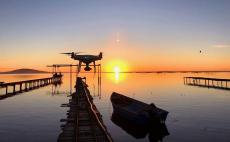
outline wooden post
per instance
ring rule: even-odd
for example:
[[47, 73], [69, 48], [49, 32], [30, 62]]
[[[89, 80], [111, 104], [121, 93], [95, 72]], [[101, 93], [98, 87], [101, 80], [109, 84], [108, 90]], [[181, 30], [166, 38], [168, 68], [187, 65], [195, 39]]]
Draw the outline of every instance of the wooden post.
[[6, 85], [6, 96], [8, 93], [8, 85]]
[[20, 92], [22, 92], [22, 83], [20, 83]]
[[16, 84], [14, 84], [13, 87], [13, 94], [15, 94], [15, 90]]
[[27, 82], [25, 82], [25, 91], [27, 91]]

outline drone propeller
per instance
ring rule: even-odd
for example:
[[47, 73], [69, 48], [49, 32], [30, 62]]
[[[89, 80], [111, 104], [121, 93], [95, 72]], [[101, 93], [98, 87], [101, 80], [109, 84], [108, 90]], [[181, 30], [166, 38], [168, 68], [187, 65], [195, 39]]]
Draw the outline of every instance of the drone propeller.
[[74, 54], [77, 55], [75, 54], [85, 53], [83, 52], [67, 52], [65, 53], [59, 53], [62, 54], [70, 55]]
[[71, 55], [73, 53], [61, 53], [59, 54]]

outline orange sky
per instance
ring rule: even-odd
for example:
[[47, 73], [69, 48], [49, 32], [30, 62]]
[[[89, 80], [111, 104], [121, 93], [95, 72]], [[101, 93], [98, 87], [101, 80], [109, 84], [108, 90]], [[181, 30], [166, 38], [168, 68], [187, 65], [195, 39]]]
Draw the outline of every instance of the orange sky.
[[114, 66], [120, 66], [119, 71], [145, 71], [192, 70], [230, 70], [230, 32], [229, 28], [230, 22], [229, 10], [229, 1], [205, 1], [201, 2], [197, 1], [144, 1], [124, 1], [120, 2], [112, 1], [70, 1], [51, 2], [43, 1], [30, 2], [21, 0], [12, 2], [4, 1], [0, 1], [0, 11], [1, 15], [0, 30], [0, 71], [4, 71], [21, 68], [31, 68], [43, 70], [47, 70], [46, 65], [61, 63], [77, 63], [68, 57], [60, 54], [62, 52], [86, 52], [83, 54], [97, 54], [102, 51], [104, 56], [102, 61], [103, 67], [103, 71], [113, 71]]
[[[169, 71], [174, 70], [178, 71], [189, 70], [230, 70], [230, 63], [228, 62], [230, 58], [227, 53], [228, 49], [211, 47], [206, 47], [210, 49], [201, 52], [200, 54], [198, 49], [189, 50], [177, 44], [173, 45], [167, 44], [154, 45], [150, 45], [147, 43], [141, 43], [129, 41], [128, 39], [122, 39], [118, 42], [112, 38], [108, 38], [108, 39], [104, 41], [100, 41], [95, 44], [96, 46], [86, 43], [81, 46], [86, 47], [95, 47], [93, 48], [81, 48], [75, 51], [84, 51], [85, 53], [94, 54], [98, 54], [101, 50], [103, 53], [103, 58], [101, 62], [103, 71], [114, 71], [114, 67], [117, 66], [120, 68], [120, 71]], [[69, 57], [58, 53], [61, 53], [59, 52], [74, 51], [75, 48], [66, 48], [62, 45], [56, 45], [59, 47], [57, 49], [44, 51], [37, 48], [27, 50], [28, 52], [24, 53], [16, 50], [15, 52], [3, 56], [0, 68], [1, 72], [2, 71], [10, 70], [20, 68], [33, 68], [43, 70], [49, 70], [46, 65], [62, 63], [70, 63], [75, 64], [76, 62]], [[55, 46], [56, 44], [51, 44], [45, 46]], [[167, 48], [167, 47], [175, 46], [175, 48]]]

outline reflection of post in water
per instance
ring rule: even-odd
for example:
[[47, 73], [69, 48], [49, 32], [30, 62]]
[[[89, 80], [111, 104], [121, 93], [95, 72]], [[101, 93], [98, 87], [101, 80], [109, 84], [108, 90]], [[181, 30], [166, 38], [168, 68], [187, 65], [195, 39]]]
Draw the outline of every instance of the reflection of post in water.
[[101, 97], [101, 64], [99, 64], [98, 67], [98, 95], [100, 99]]
[[94, 82], [93, 85], [93, 89], [94, 93], [93, 93], [95, 98], [96, 95], [97, 97], [98, 96], [100, 100], [101, 96], [101, 64], [99, 64], [95, 66], [97, 67], [97, 68], [95, 72], [94, 71], [94, 75], [93, 79], [95, 77], [95, 73], [97, 73], [97, 95], [96, 94], [96, 88]]
[[72, 94], [72, 66], [70, 66], [70, 94]]
[[62, 81], [62, 80], [59, 82], [52, 83], [52, 93], [51, 91], [52, 95], [59, 94], [59, 90], [57, 89], [59, 85], [60, 87], [63, 82]]

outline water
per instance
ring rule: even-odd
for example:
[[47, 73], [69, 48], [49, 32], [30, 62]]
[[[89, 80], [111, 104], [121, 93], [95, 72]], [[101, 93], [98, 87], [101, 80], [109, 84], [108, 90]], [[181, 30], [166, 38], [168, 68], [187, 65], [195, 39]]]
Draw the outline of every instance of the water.
[[[170, 112], [167, 119], [166, 124], [168, 130], [170, 134], [162, 140], [166, 142], [176, 142], [181, 141], [192, 142], [196, 141], [200, 142], [209, 141], [213, 141], [230, 142], [230, 91], [189, 86], [184, 85], [183, 80], [183, 76], [200, 76], [224, 78], [230, 78], [230, 73], [168, 73], [136, 74], [132, 73], [128, 74], [114, 73], [109, 74], [102, 74], [102, 92], [100, 97], [98, 94], [97, 77], [92, 74], [82, 74], [82, 76], [86, 76], [91, 94], [94, 98], [94, 102], [103, 116], [104, 123], [105, 123], [114, 140], [119, 142], [128, 141], [147, 142], [149, 137], [137, 139], [130, 135], [111, 121], [111, 117], [113, 110], [110, 100], [110, 95], [114, 91], [142, 101], [148, 103], [154, 102], [157, 106]], [[52, 94], [52, 85], [21, 94], [4, 100], [0, 100], [0, 142], [11, 141], [56, 141], [60, 130], [60, 124], [59, 120], [66, 117], [66, 108], [61, 108], [60, 104], [68, 102], [67, 94], [69, 94], [70, 88], [69, 74], [65, 74], [62, 86], [56, 88], [57, 94]], [[43, 77], [49, 75], [35, 75], [29, 76], [13, 75], [0, 75], [0, 81], [7, 81], [30, 79]], [[0, 93], [5, 91], [0, 89]]]

